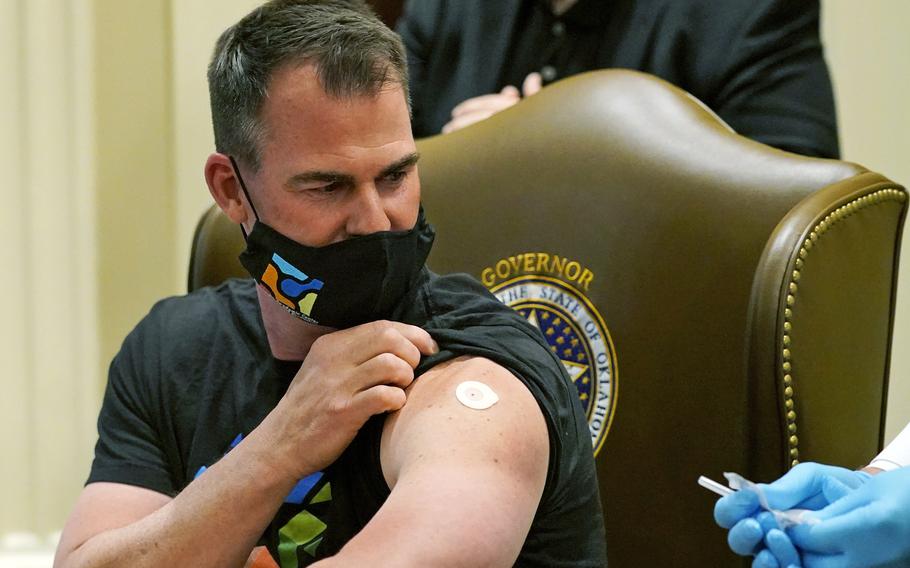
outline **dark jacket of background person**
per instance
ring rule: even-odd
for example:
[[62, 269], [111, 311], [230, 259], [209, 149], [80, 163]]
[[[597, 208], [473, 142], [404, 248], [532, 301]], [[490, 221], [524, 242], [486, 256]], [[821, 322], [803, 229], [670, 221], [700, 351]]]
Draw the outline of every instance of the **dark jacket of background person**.
[[[542, 68], [513, 69], [514, 63], [540, 57], [542, 66], [553, 48], [545, 35], [564, 36], [567, 41], [581, 29], [597, 25], [600, 31], [594, 45], [596, 53], [585, 56], [580, 71], [607, 68], [629, 68], [656, 75], [692, 93], [710, 107], [738, 133], [775, 147], [807, 155], [837, 158], [839, 150], [832, 88], [819, 35], [819, 2], [815, 0], [581, 0], [560, 18], [551, 15], [546, 0], [409, 0], [397, 27], [408, 50], [415, 137], [438, 134], [457, 104], [471, 97], [497, 92], [520, 77]], [[551, 21], [540, 19], [540, 3]], [[524, 40], [524, 57], [515, 49]], [[536, 40], [528, 42], [527, 35], [536, 31]], [[551, 25], [562, 19], [561, 31]], [[565, 77], [558, 69], [553, 81]], [[537, 22], [538, 26], [529, 30], [530, 22]]]

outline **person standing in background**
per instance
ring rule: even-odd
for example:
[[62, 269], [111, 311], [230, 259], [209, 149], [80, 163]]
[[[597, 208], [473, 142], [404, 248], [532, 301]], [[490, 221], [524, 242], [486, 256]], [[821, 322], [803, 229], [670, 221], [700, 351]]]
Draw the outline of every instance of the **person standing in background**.
[[769, 145], [805, 155], [833, 158], [839, 157], [837, 126], [831, 82], [819, 34], [819, 1], [751, 0], [503, 0], [491, 3], [480, 0], [408, 0], [397, 28], [407, 50], [414, 115], [414, 135], [420, 137], [453, 131], [486, 118], [537, 92], [543, 85], [586, 71], [609, 68], [633, 69], [656, 75], [686, 90], [705, 103], [738, 133]]

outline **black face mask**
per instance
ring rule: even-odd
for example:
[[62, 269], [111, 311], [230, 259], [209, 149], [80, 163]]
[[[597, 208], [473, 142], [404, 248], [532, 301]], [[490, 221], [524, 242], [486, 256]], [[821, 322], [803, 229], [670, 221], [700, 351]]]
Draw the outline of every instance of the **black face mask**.
[[257, 220], [248, 236], [242, 226], [247, 248], [239, 257], [241, 264], [274, 298], [292, 314], [309, 323], [336, 328], [345, 328], [376, 320], [387, 319], [422, 271], [436, 233], [426, 220], [421, 206], [415, 227], [406, 231], [386, 231], [349, 239], [321, 247], [311, 247], [300, 244], [263, 223], [257, 213], [235, 161], [230, 158], [238, 179]]

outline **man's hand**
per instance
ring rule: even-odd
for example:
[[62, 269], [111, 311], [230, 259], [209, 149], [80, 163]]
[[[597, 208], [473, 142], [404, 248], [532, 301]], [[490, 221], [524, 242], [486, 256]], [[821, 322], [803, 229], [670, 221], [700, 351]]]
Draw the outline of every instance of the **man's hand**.
[[[797, 552], [787, 536], [778, 526], [772, 515], [761, 511], [757, 495], [751, 490], [741, 490], [718, 500], [715, 506], [715, 520], [721, 527], [730, 529], [727, 539], [731, 549], [739, 555], [756, 555], [753, 566], [763, 568], [773, 568], [780, 565], [785, 566], [798, 562]], [[868, 474], [837, 467], [808, 462], [799, 464], [778, 480], [770, 484], [761, 486], [770, 506], [777, 510], [800, 509], [819, 510], [843, 496], [847, 490], [859, 487], [869, 478]]]
[[484, 95], [467, 99], [455, 107], [452, 112], [452, 118], [442, 129], [442, 133], [449, 133], [486, 119], [495, 114], [512, 106], [520, 101], [522, 97], [528, 97], [540, 91], [542, 87], [542, 79], [539, 73], [535, 72], [528, 75], [523, 82], [521, 93], [516, 87], [509, 85], [503, 88], [499, 93]]
[[347, 446], [367, 420], [373, 415], [400, 409], [406, 401], [405, 389], [411, 384], [422, 354], [428, 355], [438, 351], [438, 347], [429, 334], [421, 328], [396, 322], [379, 321], [328, 334], [315, 341], [301, 368], [283, 398], [266, 420], [277, 432], [272, 439], [281, 441], [281, 448], [274, 453], [285, 461], [289, 472], [297, 480], [332, 463]]
[[[406, 400], [404, 390], [413, 380], [413, 371], [422, 356], [439, 350], [429, 334], [420, 328], [393, 322], [376, 322], [329, 334], [317, 340], [279, 405], [238, 445], [174, 498], [136, 487], [110, 483], [93, 483], [85, 488], [62, 536], [55, 566], [237, 566], [247, 559], [259, 536], [297, 480], [332, 463], [371, 415], [401, 408]], [[200, 538], [216, 533], [225, 542], [215, 547], [199, 547]]]

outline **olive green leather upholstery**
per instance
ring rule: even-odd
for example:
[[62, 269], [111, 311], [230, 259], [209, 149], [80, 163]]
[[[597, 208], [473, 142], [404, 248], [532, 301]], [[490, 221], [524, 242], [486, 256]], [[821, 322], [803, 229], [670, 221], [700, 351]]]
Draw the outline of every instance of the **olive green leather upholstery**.
[[[779, 151], [735, 135], [697, 100], [661, 80], [632, 71], [600, 71], [562, 80], [507, 111], [464, 130], [419, 141], [423, 203], [439, 234], [428, 264], [438, 272], [464, 271], [495, 287], [512, 278], [542, 276], [564, 281], [601, 314], [615, 349], [610, 371], [612, 411], [598, 418], [609, 430], [597, 457], [611, 566], [741, 566], [726, 546], [725, 535], [711, 520], [715, 497], [695, 484], [700, 473], [720, 480], [722, 471], [736, 471], [756, 480], [769, 480], [783, 474], [796, 458], [862, 466], [879, 449], [882, 438], [899, 244], [907, 197], [903, 187], [852, 163], [807, 158]], [[235, 258], [242, 245], [239, 230], [213, 208], [199, 222], [190, 273], [190, 290], [242, 272]], [[541, 253], [579, 263], [573, 274], [524, 253]]]

